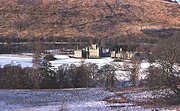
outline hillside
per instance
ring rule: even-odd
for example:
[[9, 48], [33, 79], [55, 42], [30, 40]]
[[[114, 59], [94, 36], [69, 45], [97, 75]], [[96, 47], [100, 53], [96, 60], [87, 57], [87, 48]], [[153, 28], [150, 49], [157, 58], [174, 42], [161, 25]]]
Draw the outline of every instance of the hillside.
[[[0, 35], [4, 37], [21, 37], [25, 38], [34, 37], [51, 37], [49, 36], [58, 37], [70, 37], [72, 38], [77, 37], [106, 38], [117, 38], [131, 36], [139, 38], [143, 38], [156, 37], [156, 36], [161, 38], [165, 35], [172, 36], [176, 32], [180, 32], [179, 28], [180, 26], [180, 5], [176, 3], [172, 3], [161, 0], [35, 0], [37, 1], [31, 0], [0, 0]], [[152, 31], [151, 30], [165, 30], [168, 29], [164, 35], [164, 33], [160, 34]], [[146, 32], [150, 29], [150, 34]]]

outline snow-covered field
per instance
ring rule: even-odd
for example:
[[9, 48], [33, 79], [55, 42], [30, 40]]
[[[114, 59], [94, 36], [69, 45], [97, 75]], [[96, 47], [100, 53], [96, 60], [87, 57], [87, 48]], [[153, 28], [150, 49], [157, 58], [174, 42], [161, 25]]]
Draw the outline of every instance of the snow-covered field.
[[[62, 89], [46, 90], [48, 89], [42, 90], [17, 90], [19, 89], [13, 90], [0, 90], [0, 111], [153, 111], [153, 109], [158, 109], [158, 111], [176, 111], [180, 110], [180, 108], [155, 108], [139, 106], [134, 103], [130, 102], [121, 102], [113, 103], [103, 100], [106, 98], [110, 98], [115, 97], [115, 99], [119, 100], [122, 98], [114, 93], [98, 88], [79, 88], [75, 89]], [[147, 96], [152, 96], [146, 91], [144, 92], [133, 92], [125, 94], [126, 97], [130, 100], [139, 99], [143, 98], [144, 99], [149, 97]]]
[[107, 106], [105, 102], [102, 101], [103, 98], [114, 95], [113, 93], [100, 89], [94, 88], [89, 88], [87, 89], [76, 89], [56, 90], [0, 90], [0, 111], [61, 111], [61, 109], [65, 109], [62, 111], [103, 111], [110, 110]]
[[54, 56], [58, 59], [54, 61], [51, 61], [52, 65], [55, 66], [56, 69], [59, 65], [66, 64], [74, 64], [78, 65], [80, 62], [84, 61], [86, 63], [94, 63], [98, 65], [98, 66], [102, 66], [106, 64], [109, 64], [114, 60], [109, 57], [98, 59], [85, 59], [71, 58], [65, 55], [56, 55]]
[[[107, 97], [113, 96], [115, 95], [114, 93], [97, 88], [88, 88], [86, 89], [76, 89], [56, 90], [6, 90], [0, 90], [0, 111], [121, 111], [119, 110], [128, 111], [147, 111], [145, 110], [150, 111], [150, 110], [143, 108], [139, 107], [130, 107], [133, 106], [129, 103], [124, 103], [118, 104], [120, 103], [112, 104], [108, 103], [102, 100]], [[114, 108], [111, 106], [117, 106], [120, 108]], [[124, 107], [119, 107], [119, 106], [123, 106]]]
[[32, 57], [30, 56], [24, 55], [10, 54], [0, 54], [0, 66], [5, 66], [3, 65], [10, 64], [19, 65], [19, 64], [23, 67], [32, 67]]
[[[108, 64], [114, 60], [110, 58], [93, 59], [84, 59], [70, 58], [69, 56], [65, 55], [56, 55], [54, 56], [58, 59], [54, 61], [51, 61], [52, 65], [56, 68], [61, 65], [64, 64], [79, 64], [81, 61], [85, 61], [85, 63], [94, 63], [98, 65], [99, 66], [104, 66], [102, 65]], [[32, 56], [30, 55], [22, 54], [24, 55], [12, 54], [0, 54], [0, 66], [3, 66], [7, 64], [13, 64], [18, 65], [18, 64], [22, 66], [23, 67], [32, 67], [33, 63], [32, 62]]]

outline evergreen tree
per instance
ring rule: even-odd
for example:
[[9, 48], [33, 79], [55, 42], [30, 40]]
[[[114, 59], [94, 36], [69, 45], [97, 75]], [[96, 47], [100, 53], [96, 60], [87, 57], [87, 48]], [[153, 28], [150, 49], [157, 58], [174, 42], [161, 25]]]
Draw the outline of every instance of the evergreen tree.
[[44, 60], [40, 67], [39, 71], [40, 75], [39, 73], [40, 77], [40, 84], [41, 88], [57, 88], [57, 83], [56, 74], [54, 70], [53, 71], [53, 67], [49, 61]]

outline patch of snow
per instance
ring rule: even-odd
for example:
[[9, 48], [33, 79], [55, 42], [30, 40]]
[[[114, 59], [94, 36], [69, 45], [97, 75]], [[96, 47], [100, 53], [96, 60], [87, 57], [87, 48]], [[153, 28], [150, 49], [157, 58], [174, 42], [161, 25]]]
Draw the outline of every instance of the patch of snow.
[[19, 65], [21, 65], [23, 67], [32, 67], [32, 57], [27, 56], [23, 56], [14, 54], [0, 54], [0, 66], [4, 66], [8, 64]]

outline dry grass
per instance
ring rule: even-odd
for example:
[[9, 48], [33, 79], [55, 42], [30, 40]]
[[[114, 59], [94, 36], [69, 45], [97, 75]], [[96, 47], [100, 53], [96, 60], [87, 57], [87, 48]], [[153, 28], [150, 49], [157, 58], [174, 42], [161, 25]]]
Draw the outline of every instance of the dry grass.
[[[155, 28], [180, 27], [180, 17], [179, 19], [180, 12], [178, 4], [165, 3], [160, 0], [145, 0], [141, 1], [137, 0], [121, 0], [119, 6], [115, 1], [117, 0], [106, 0], [110, 7], [110, 9], [103, 0], [98, 0], [98, 2], [95, 0], [73, 0], [65, 2], [61, 1], [48, 3], [48, 0], [44, 0], [44, 3], [38, 2], [34, 6], [33, 0], [30, 1], [28, 0], [28, 6], [26, 3], [21, 4], [16, 2], [16, 0], [8, 0], [10, 1], [0, 0], [0, 6], [1, 14], [0, 19], [1, 23], [0, 32], [1, 35], [16, 35], [20, 37], [37, 36], [35, 37], [44, 36], [54, 36], [77, 37], [83, 36], [94, 37], [105, 37], [109, 36], [114, 37], [119, 37], [128, 34], [142, 34], [141, 29], [144, 28]], [[115, 15], [112, 15], [114, 11]]]

